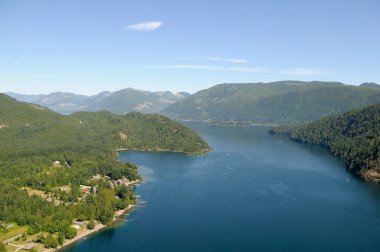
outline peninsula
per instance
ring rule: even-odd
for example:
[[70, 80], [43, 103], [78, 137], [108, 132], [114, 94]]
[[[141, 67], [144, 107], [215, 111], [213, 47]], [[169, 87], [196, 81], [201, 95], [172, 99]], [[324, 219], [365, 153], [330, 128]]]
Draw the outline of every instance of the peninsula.
[[131, 188], [132, 184], [141, 179], [136, 165], [117, 161], [117, 149], [142, 150], [165, 150], [191, 154], [205, 152], [211, 148], [199, 135], [189, 128], [161, 115], [146, 115], [139, 113], [131, 113], [124, 116], [113, 114], [109, 112], [79, 112], [68, 116], [64, 116], [38, 105], [20, 102], [0, 93], [0, 138], [1, 142], [0, 149], [0, 248], [5, 246], [7, 250], [32, 249], [39, 251], [46, 249], [56, 249], [74, 240], [77, 235], [83, 236], [113, 222], [115, 218], [135, 204], [135, 197]]

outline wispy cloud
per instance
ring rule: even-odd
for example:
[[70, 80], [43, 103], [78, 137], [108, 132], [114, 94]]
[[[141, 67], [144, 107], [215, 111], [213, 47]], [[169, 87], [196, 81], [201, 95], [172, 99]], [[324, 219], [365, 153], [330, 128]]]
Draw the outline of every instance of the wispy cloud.
[[196, 59], [193, 57], [181, 57], [178, 59], [182, 60], [191, 61]]
[[154, 65], [152, 66], [145, 66], [145, 68], [158, 69], [195, 69], [212, 70], [216, 71], [235, 72], [264, 72], [268, 71], [268, 69], [263, 67], [226, 67], [220, 66], [200, 65]]
[[150, 66], [145, 66], [145, 68], [150, 68], [155, 69], [153, 68], [160, 69], [213, 69], [217, 68], [217, 67], [205, 65], [152, 65]]
[[217, 57], [208, 57], [204, 59], [207, 59], [205, 60], [214, 61], [221, 62], [238, 63], [248, 63], [248, 60], [243, 59], [239, 59], [235, 58], [229, 59]]
[[281, 73], [286, 74], [300, 76], [307, 76], [318, 75], [322, 75], [326, 73], [325, 71], [319, 69], [305, 68], [296, 68], [294, 69], [289, 69], [281, 71]]
[[159, 21], [152, 21], [150, 22], [144, 22], [136, 24], [135, 24], [130, 25], [124, 28], [127, 30], [144, 31], [153, 31], [159, 28], [163, 25], [163, 23]]
[[264, 67], [228, 67], [230, 68], [226, 68], [225, 67], [226, 71], [239, 72], [266, 72], [270, 69], [268, 69]]

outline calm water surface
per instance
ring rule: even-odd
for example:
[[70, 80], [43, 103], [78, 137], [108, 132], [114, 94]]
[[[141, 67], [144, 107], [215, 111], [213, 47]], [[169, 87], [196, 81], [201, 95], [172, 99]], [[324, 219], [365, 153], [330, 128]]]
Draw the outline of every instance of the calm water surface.
[[138, 164], [145, 183], [136, 188], [136, 193], [139, 197], [139, 207], [130, 213], [121, 225], [81, 241], [65, 251], [258, 251], [380, 251], [380, 186], [360, 181], [345, 171], [341, 161], [319, 148], [305, 146], [289, 141], [283, 137], [268, 135], [266, 127], [234, 128], [199, 125], [192, 125], [215, 149], [205, 156], [186, 156], [181, 154], [161, 153], [122, 153], [119, 159]]

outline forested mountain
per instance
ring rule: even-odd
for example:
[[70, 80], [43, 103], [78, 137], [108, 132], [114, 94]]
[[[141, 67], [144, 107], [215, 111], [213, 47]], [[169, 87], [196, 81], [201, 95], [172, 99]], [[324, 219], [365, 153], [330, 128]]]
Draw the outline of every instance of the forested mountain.
[[379, 84], [372, 82], [367, 82], [363, 83], [359, 86], [365, 87], [380, 88], [380, 84]]
[[[70, 116], [64, 116], [43, 107], [37, 105], [18, 102], [11, 98], [5, 95], [1, 95], [0, 106], [0, 124], [7, 125], [5, 130], [0, 131], [1, 140], [6, 141], [8, 138], [10, 142], [6, 147], [7, 150], [2, 150], [1, 153], [5, 151], [14, 152], [10, 150], [13, 145], [19, 150], [22, 149], [35, 151], [39, 148], [46, 150], [58, 145], [61, 149], [64, 145], [67, 147], [71, 146], [75, 149], [80, 145], [99, 144], [89, 137], [94, 136], [97, 140], [102, 139], [103, 145], [107, 144], [115, 148], [138, 148], [142, 147], [142, 141], [145, 145], [144, 149], [166, 149], [170, 151], [196, 152], [201, 149], [207, 148], [207, 146], [197, 134], [188, 128], [169, 119], [164, 116], [156, 115], [145, 115], [138, 113], [132, 113], [125, 116], [114, 115], [108, 112], [99, 112], [93, 113], [87, 112], [75, 113]], [[185, 138], [186, 142], [199, 144], [200, 148], [189, 146], [183, 143], [177, 143], [177, 141], [182, 141], [181, 137]], [[122, 142], [119, 137], [120, 132], [127, 134], [129, 138]], [[41, 137], [45, 138], [41, 144], [36, 144]], [[26, 141], [32, 138], [36, 138], [35, 141]], [[139, 141], [138, 147], [134, 145]], [[16, 143], [19, 139], [20, 143]], [[188, 141], [190, 139], [195, 141]]]
[[[116, 149], [167, 151], [198, 153], [210, 150], [208, 144], [192, 130], [161, 115], [146, 115], [135, 112], [124, 116], [116, 115], [106, 112], [82, 112], [67, 116], [61, 115], [46, 108], [32, 104], [19, 102], [8, 96], [0, 93], [0, 244], [2, 241], [3, 227], [13, 222], [24, 228], [32, 238], [39, 234], [43, 237], [36, 242], [45, 242], [45, 247], [55, 247], [66, 238], [71, 239], [75, 234], [72, 224], [74, 220], [85, 221], [90, 225], [95, 221], [109, 224], [113, 219], [115, 211], [121, 209], [134, 202], [132, 189], [116, 181], [118, 180], [134, 181], [139, 178], [136, 166], [129, 163], [125, 164], [116, 160]], [[46, 231], [51, 234], [46, 236]]]
[[332, 154], [342, 157], [346, 162], [346, 166], [348, 170], [362, 178], [369, 180], [380, 182], [380, 104], [376, 104], [362, 109], [343, 113], [337, 115], [325, 117], [317, 121], [303, 125], [290, 127], [282, 126], [274, 128], [270, 132], [288, 135], [291, 139], [305, 143], [315, 144], [323, 146], [329, 149]]
[[49, 108], [62, 114], [70, 114], [74, 112], [85, 111], [96, 111], [107, 110], [116, 114], [125, 114], [134, 111], [148, 113], [158, 112], [167, 106], [189, 95], [188, 93], [182, 92], [175, 94], [168, 92], [151, 92], [128, 88], [113, 92], [102, 92], [96, 95], [91, 96], [79, 95], [71, 93], [57, 92], [46, 95], [25, 95], [13, 93], [6, 93], [10, 96], [20, 101], [35, 103]]
[[308, 122], [319, 118], [328, 115], [364, 107], [380, 101], [380, 90], [367, 85], [359, 86], [351, 86], [340, 83], [332, 82], [318, 82], [283, 81], [279, 82], [244, 84], [221, 84], [205, 90], [200, 91], [190, 96], [171, 105], [162, 111], [162, 113], [176, 119], [193, 120], [207, 120], [219, 122], [232, 121], [241, 121], [257, 123], [278, 123], [283, 124]]

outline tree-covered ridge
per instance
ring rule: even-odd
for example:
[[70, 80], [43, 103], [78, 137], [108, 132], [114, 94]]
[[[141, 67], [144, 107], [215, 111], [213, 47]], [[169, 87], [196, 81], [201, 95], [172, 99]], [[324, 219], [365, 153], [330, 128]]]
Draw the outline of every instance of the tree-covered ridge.
[[125, 131], [128, 137], [125, 148], [133, 150], [160, 151], [169, 151], [178, 152], [195, 153], [204, 152], [210, 149], [209, 145], [201, 139], [193, 130], [178, 123], [168, 118], [168, 117], [156, 114], [152, 115], [146, 115], [134, 112], [126, 115], [126, 119], [127, 121]]
[[127, 185], [132, 181], [140, 179], [136, 165], [116, 161], [117, 154], [116, 149], [177, 151], [188, 153], [198, 153], [210, 150], [208, 144], [192, 130], [163, 116], [134, 113], [123, 116], [114, 115], [109, 112], [92, 113], [88, 112], [77, 113], [70, 116], [63, 116], [37, 105], [19, 102], [0, 93], [0, 243], [2, 238], [3, 226], [13, 222], [20, 226], [26, 226], [30, 236], [47, 233], [51, 235], [35, 240], [43, 240], [46, 246], [56, 246], [58, 240], [73, 237], [72, 220], [84, 221], [89, 224], [94, 222], [109, 223], [113, 220], [115, 211], [134, 203], [134, 196], [131, 188]]
[[45, 154], [49, 152], [74, 151], [93, 148], [117, 149], [159, 150], [176, 151], [190, 153], [206, 151], [210, 147], [192, 130], [161, 115], [146, 115], [138, 113], [132, 113], [124, 116], [114, 115], [109, 112], [81, 112], [68, 116], [62, 116], [45, 108], [30, 104], [18, 102], [8, 96], [0, 94], [0, 124], [5, 125], [0, 132], [0, 141], [8, 144], [0, 146], [0, 156], [8, 156], [24, 154]]
[[18, 126], [21, 124], [34, 123], [44, 123], [51, 122], [49, 123], [56, 121], [60, 117], [58, 113], [51, 111], [46, 108], [37, 105], [26, 103], [18, 102], [12, 98], [4, 94], [0, 94], [0, 123], [6, 123]]
[[320, 82], [280, 81], [282, 82], [241, 84], [222, 84], [199, 92], [175, 103], [162, 111], [162, 113], [169, 116], [177, 119], [192, 120], [210, 120], [216, 122], [223, 122], [230, 121], [260, 123], [276, 123], [281, 124], [309, 122], [320, 118], [324, 116], [338, 113], [360, 108], [371, 105], [380, 101], [380, 90], [366, 85], [360, 86], [351, 86], [340, 83], [332, 82]]
[[320, 145], [328, 148], [330, 152], [343, 158], [346, 162], [347, 169], [362, 178], [380, 182], [380, 104], [376, 104], [362, 109], [348, 112], [333, 116], [329, 116], [314, 122], [299, 126], [288, 127], [284, 126], [273, 128], [271, 132], [288, 135], [291, 139], [302, 142], [307, 143]]

